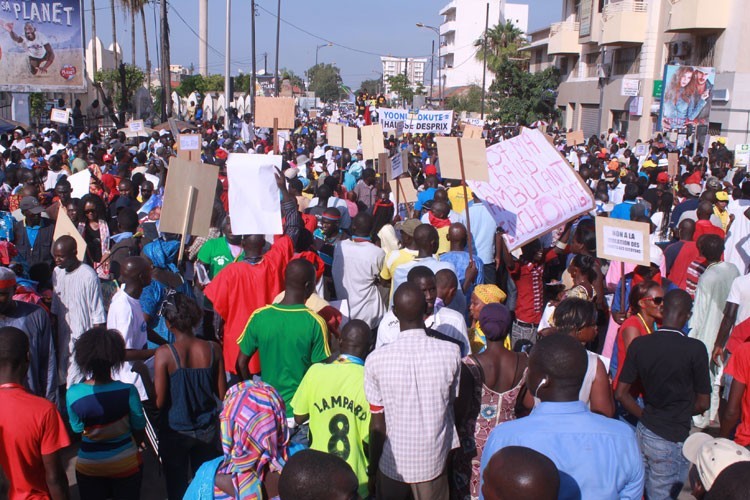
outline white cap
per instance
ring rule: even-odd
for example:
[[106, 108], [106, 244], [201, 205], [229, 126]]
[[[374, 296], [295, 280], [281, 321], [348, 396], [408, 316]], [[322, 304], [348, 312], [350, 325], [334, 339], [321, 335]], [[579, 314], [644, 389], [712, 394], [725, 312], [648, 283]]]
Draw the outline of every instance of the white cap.
[[686, 439], [683, 445], [683, 455], [696, 466], [701, 481], [706, 491], [710, 490], [715, 480], [724, 469], [737, 462], [750, 461], [750, 451], [730, 440], [722, 438], [715, 438], [705, 433], [698, 432], [691, 435]]

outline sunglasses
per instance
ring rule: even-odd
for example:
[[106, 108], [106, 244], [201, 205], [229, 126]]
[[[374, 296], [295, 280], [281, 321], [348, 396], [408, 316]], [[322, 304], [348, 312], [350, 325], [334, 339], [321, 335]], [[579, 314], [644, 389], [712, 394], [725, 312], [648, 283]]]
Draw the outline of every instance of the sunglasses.
[[664, 297], [658, 296], [660, 297], [646, 297], [642, 300], [652, 301], [655, 305], [662, 305], [664, 301]]
[[84, 210], [84, 213], [89, 214], [95, 214], [97, 211], [94, 209], [87, 209], [89, 210]]

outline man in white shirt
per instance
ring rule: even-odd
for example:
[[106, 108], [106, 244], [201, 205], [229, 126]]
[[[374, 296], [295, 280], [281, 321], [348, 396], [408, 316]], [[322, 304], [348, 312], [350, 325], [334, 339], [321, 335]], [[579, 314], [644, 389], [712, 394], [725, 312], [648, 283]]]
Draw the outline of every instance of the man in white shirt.
[[371, 329], [377, 327], [385, 311], [385, 304], [377, 286], [378, 281], [377, 277], [383, 265], [385, 253], [382, 249], [372, 243], [370, 235], [372, 231], [373, 219], [371, 215], [363, 212], [354, 217], [352, 224], [352, 236], [350, 240], [339, 241], [335, 248], [332, 269], [332, 273], [337, 299], [347, 299], [349, 307], [349, 317], [359, 319], [367, 323]]
[[[470, 353], [470, 347], [467, 328], [463, 316], [459, 313], [446, 307], [437, 308], [435, 304], [437, 296], [437, 291], [435, 275], [430, 269], [424, 266], [418, 266], [411, 269], [407, 278], [407, 282], [417, 286], [424, 294], [426, 305], [424, 322], [428, 335], [457, 345], [460, 349], [462, 358]], [[395, 313], [393, 308], [385, 314], [378, 329], [376, 344], [376, 349], [392, 343], [399, 337], [401, 326]]]
[[151, 283], [151, 266], [147, 260], [139, 256], [127, 257], [122, 264], [120, 277], [121, 287], [113, 297], [107, 317], [107, 328], [117, 330], [124, 338], [126, 349], [126, 361], [119, 371], [114, 374], [113, 378], [122, 382], [133, 384], [138, 390], [141, 400], [147, 400], [148, 397], [141, 377], [133, 369], [134, 361], [143, 361], [153, 356], [155, 350], [147, 348], [147, 342], [150, 336], [153, 342], [160, 344], [167, 343], [157, 334], [149, 335], [139, 299], [143, 289]]
[[28, 55], [29, 69], [34, 76], [40, 73], [46, 74], [49, 67], [55, 61], [55, 54], [47, 37], [38, 31], [36, 27], [30, 22], [26, 22], [24, 26], [24, 36], [17, 35], [13, 30], [13, 22], [3, 24], [4, 28], [9, 32], [11, 39], [15, 42], [23, 45]]

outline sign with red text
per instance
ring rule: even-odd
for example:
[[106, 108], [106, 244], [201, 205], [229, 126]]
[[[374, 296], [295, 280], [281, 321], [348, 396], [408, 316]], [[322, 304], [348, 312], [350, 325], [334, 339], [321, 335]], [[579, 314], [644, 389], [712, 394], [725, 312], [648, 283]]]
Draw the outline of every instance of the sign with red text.
[[595, 208], [591, 191], [555, 148], [546, 140], [543, 133], [535, 129], [525, 129], [521, 135], [494, 145], [486, 150], [489, 175], [489, 182], [468, 180], [467, 183], [487, 207], [498, 225], [503, 228], [509, 249], [513, 250], [578, 216]]

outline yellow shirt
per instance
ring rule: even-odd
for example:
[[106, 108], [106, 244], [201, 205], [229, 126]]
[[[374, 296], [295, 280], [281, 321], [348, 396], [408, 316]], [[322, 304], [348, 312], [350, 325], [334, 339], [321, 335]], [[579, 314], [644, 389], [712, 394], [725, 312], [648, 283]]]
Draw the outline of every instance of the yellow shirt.
[[[453, 210], [458, 213], [464, 212], [466, 207], [466, 201], [464, 197], [463, 186], [458, 186], [456, 187], [452, 187], [447, 190], [447, 194]], [[467, 185], [466, 189], [467, 195], [472, 200], [473, 194], [471, 190]]]
[[718, 209], [718, 207], [714, 206], [714, 214], [720, 219], [722, 227], [722, 228], [726, 233], [729, 223], [729, 213], [726, 209], [723, 212]]

